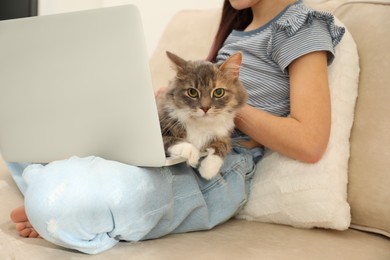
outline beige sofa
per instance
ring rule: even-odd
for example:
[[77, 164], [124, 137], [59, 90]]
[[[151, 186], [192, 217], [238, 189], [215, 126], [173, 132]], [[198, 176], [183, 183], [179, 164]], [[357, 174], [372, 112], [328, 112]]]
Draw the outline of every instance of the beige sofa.
[[[337, 231], [321, 229], [300, 229], [282, 225], [243, 221], [234, 219], [209, 231], [175, 235], [170, 235], [160, 239], [135, 243], [121, 243], [114, 248], [100, 255], [92, 256], [61, 248], [40, 239], [26, 239], [18, 236], [9, 218], [9, 214], [12, 209], [22, 204], [23, 200], [3, 162], [0, 159], [0, 259], [81, 259], [93, 257], [95, 259], [370, 259], [381, 260], [390, 259], [390, 173], [390, 42], [390, 1], [362, 1], [345, 3], [340, 0], [312, 3], [318, 9], [332, 11], [349, 29], [357, 43], [361, 66], [359, 92], [351, 138], [351, 153], [349, 169], [348, 201], [351, 207], [352, 219], [351, 228], [345, 231]], [[184, 11], [176, 15], [166, 30], [151, 60], [151, 66], [156, 86], [166, 85], [168, 78], [172, 75], [165, 54], [167, 49], [192, 59], [205, 58], [217, 26], [219, 13], [218, 9], [207, 11]]]

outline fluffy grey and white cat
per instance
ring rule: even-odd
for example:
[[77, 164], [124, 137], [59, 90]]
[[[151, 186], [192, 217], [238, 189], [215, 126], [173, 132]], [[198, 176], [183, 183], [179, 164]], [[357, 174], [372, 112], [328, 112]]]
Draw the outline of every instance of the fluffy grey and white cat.
[[204, 151], [208, 152], [206, 157], [200, 161], [199, 172], [204, 179], [211, 179], [218, 174], [225, 157], [231, 148], [231, 133], [234, 128], [234, 118], [239, 108], [243, 106], [247, 98], [246, 90], [239, 81], [239, 72], [242, 59], [242, 52], [237, 52], [221, 64], [216, 64], [206, 61], [187, 61], [167, 51], [168, 58], [172, 61], [177, 75], [171, 80], [167, 89], [158, 100], [160, 121], [165, 148], [168, 154], [186, 158], [189, 165], [196, 168], [200, 159], [200, 153]]

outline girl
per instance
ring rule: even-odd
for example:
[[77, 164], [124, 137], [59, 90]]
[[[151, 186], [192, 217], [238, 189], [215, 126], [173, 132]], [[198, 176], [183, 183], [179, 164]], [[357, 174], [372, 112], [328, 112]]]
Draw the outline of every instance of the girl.
[[327, 68], [334, 58], [334, 48], [342, 38], [345, 29], [334, 26], [333, 18], [330, 14], [309, 9], [299, 0], [225, 0], [219, 29], [208, 57], [210, 61], [222, 62], [238, 50], [244, 54], [239, 78], [249, 93], [248, 103], [239, 112], [235, 120], [237, 130], [234, 134], [234, 138], [240, 138], [244, 147], [235, 147], [222, 166], [220, 176], [208, 181], [201, 178], [196, 170], [184, 164], [166, 168], [141, 168], [104, 160], [96, 157], [76, 158], [55, 162], [46, 166], [36, 165], [8, 164], [13, 176], [25, 197], [25, 205], [11, 212], [11, 218], [16, 224], [16, 228], [23, 237], [41, 237], [59, 245], [92, 254], [109, 249], [121, 240], [132, 241], [156, 238], [167, 234], [209, 229], [233, 217], [245, 202], [256, 163], [261, 158], [264, 146], [290, 157], [308, 163], [314, 163], [320, 160], [327, 146], [330, 129], [330, 103]]

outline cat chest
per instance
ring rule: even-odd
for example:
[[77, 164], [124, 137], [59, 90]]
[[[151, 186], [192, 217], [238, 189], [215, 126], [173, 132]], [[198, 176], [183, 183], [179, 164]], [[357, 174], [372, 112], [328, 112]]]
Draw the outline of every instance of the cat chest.
[[229, 135], [231, 130], [233, 126], [226, 126], [228, 125], [223, 126], [216, 124], [191, 124], [186, 127], [187, 133], [186, 138], [188, 142], [192, 143], [193, 145], [199, 149], [202, 149], [207, 145], [213, 140], [219, 138], [224, 137]]

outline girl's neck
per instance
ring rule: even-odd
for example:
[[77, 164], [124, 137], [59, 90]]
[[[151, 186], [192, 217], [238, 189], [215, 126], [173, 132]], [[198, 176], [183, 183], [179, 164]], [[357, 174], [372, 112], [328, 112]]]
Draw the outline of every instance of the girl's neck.
[[245, 30], [245, 31], [249, 31], [254, 30], [264, 25], [271, 20], [287, 7], [287, 6], [296, 2], [298, 1], [296, 0], [260, 0], [259, 2], [251, 7], [253, 14], [253, 20]]

